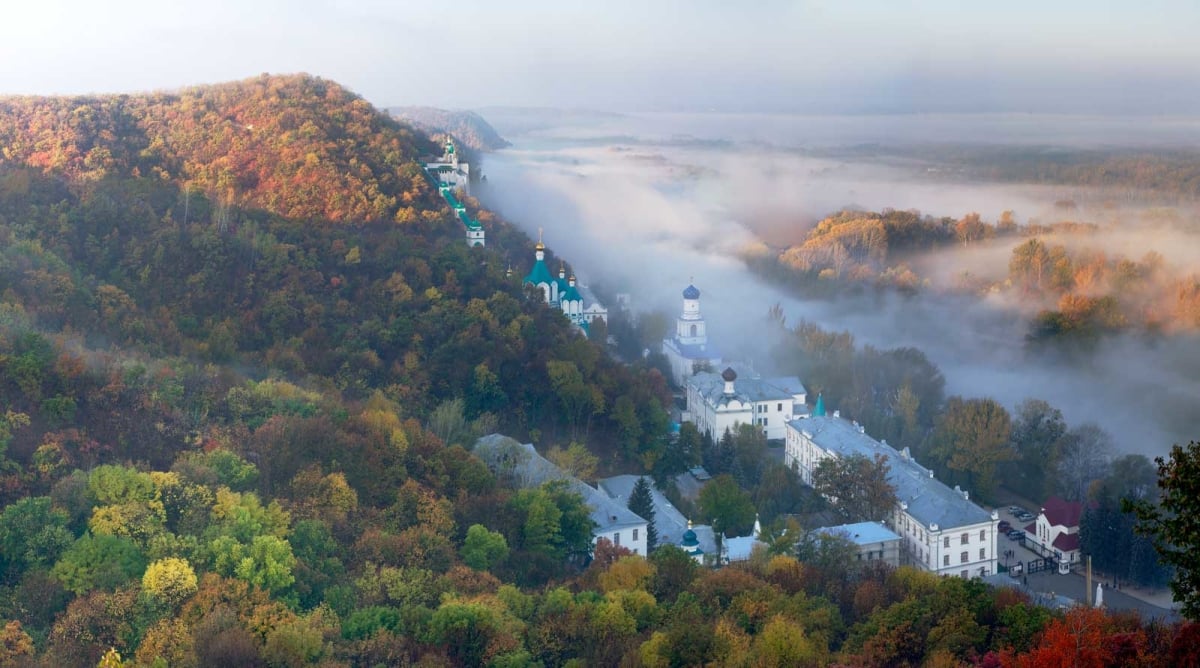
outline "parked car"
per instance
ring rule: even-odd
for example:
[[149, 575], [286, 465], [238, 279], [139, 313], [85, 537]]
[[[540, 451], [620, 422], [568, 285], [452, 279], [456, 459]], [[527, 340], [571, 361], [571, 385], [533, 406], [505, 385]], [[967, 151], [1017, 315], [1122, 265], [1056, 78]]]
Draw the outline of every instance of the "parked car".
[[1006, 520], [1001, 520], [998, 525], [998, 530], [1002, 533], [1006, 534], [1013, 529], [1011, 524]]
[[1008, 508], [1009, 512], [1015, 515], [1021, 513], [1026, 512], [1022, 507], [1013, 505]]
[[1023, 540], [1025, 533], [1024, 531], [1017, 529], [1013, 529], [1007, 532], [1007, 536], [1012, 540]]
[[1016, 517], [1021, 520], [1026, 522], [1034, 520], [1035, 516], [1027, 512], [1022, 510], [1020, 513], [1016, 513]]

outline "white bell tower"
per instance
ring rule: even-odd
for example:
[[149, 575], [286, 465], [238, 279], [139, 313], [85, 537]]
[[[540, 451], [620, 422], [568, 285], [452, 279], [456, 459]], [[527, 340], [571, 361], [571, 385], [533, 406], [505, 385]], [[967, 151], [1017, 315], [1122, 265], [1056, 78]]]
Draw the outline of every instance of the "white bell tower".
[[699, 301], [700, 292], [694, 285], [690, 284], [683, 292], [683, 310], [677, 321], [677, 327], [676, 338], [679, 343], [689, 345], [705, 346], [707, 342], [705, 327], [705, 322], [701, 314]]

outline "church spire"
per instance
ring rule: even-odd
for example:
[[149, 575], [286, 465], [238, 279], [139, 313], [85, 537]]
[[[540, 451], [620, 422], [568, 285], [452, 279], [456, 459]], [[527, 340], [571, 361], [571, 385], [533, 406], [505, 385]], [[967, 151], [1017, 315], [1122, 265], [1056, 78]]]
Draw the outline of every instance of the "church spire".
[[823, 394], [819, 392], [813, 412], [813, 417], [822, 417], [826, 416], [826, 410], [823, 398]]

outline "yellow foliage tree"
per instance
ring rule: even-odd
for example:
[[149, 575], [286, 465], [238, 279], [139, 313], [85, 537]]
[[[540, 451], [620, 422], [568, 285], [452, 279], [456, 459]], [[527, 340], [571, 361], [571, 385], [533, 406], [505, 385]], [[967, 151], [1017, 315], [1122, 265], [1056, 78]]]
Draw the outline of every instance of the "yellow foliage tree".
[[184, 559], [169, 557], [151, 563], [143, 576], [143, 589], [156, 598], [173, 605], [182, 601], [196, 592], [198, 587], [197, 577], [191, 565]]

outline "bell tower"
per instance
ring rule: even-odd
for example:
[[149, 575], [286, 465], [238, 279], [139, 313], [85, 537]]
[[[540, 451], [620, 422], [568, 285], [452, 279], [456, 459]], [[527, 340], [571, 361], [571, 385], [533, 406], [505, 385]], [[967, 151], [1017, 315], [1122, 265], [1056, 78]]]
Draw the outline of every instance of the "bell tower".
[[680, 344], [701, 346], [702, 348], [708, 343], [705, 328], [705, 322], [700, 311], [700, 292], [694, 285], [690, 284], [682, 293], [683, 299], [683, 307], [681, 315], [677, 320], [676, 338]]

